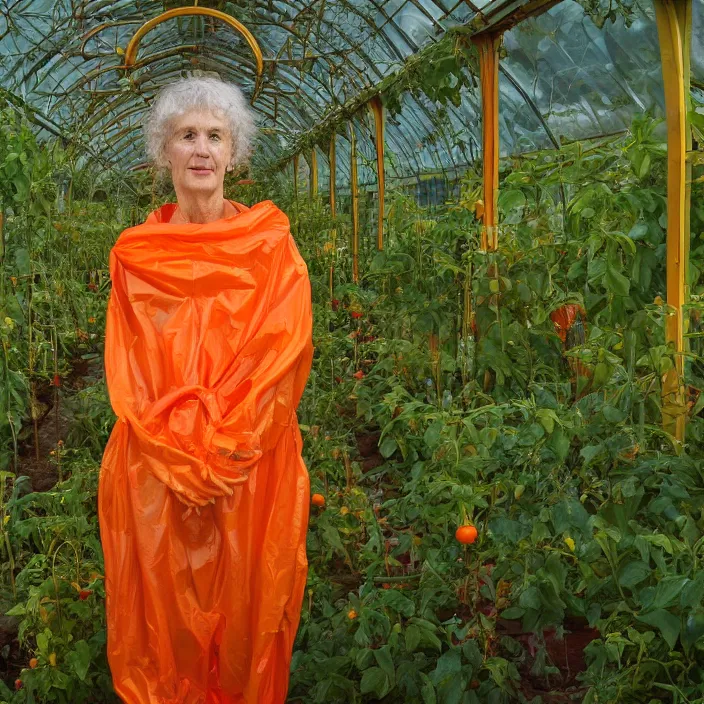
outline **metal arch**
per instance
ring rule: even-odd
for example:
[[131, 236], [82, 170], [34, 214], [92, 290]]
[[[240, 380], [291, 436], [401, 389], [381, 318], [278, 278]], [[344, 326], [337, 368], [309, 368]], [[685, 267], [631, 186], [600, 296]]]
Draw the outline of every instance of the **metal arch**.
[[[377, 25], [362, 11], [347, 0], [340, 0], [342, 7], [354, 15], [358, 17], [373, 30], [373, 36], [380, 35], [383, 39], [396, 54], [400, 60], [404, 58], [400, 55], [397, 48], [386, 34], [380, 30], [383, 26]], [[337, 24], [331, 23], [323, 19], [322, 21], [328, 26], [336, 30], [340, 37], [344, 39], [348, 39], [347, 35], [342, 32]], [[359, 50], [364, 42], [354, 45], [350, 44], [349, 47], [355, 52]], [[369, 0], [377, 11], [381, 11], [379, 7], [374, 0]], [[297, 9], [290, 3], [284, 0], [285, 4], [294, 9]], [[370, 66], [374, 66], [374, 62], [368, 61]], [[382, 11], [383, 15], [388, 18], [388, 15]], [[315, 37], [322, 38], [319, 34]], [[408, 40], [405, 35], [403, 39]], [[367, 59], [366, 54], [363, 58]]]
[[[419, 47], [412, 41], [401, 27], [399, 27], [395, 20], [386, 13], [384, 9], [374, 0], [370, 0], [371, 3], [379, 13], [386, 18], [387, 22], [391, 23], [408, 45], [412, 52], [418, 51]], [[400, 53], [397, 46], [393, 42], [389, 36], [382, 29], [384, 25], [376, 25], [367, 17], [360, 15], [370, 27], [376, 30], [376, 34], [381, 34], [384, 39], [392, 48], [400, 61], [404, 58]], [[349, 8], [351, 4], [346, 0], [341, 0], [342, 4]]]
[[386, 126], [386, 133], [390, 144], [392, 140], [400, 148], [399, 150], [404, 156], [408, 164], [415, 164], [415, 170], [418, 171], [422, 170], [422, 163], [418, 160], [417, 151], [412, 149], [406, 133], [393, 121], [389, 121]]
[[[219, 47], [209, 46], [206, 52], [200, 54], [204, 62], [210, 61], [227, 70], [231, 68], [227, 61], [232, 60], [236, 60], [237, 56], [224, 51]], [[310, 94], [298, 91], [300, 84], [287, 77], [285, 72], [279, 69], [279, 76], [280, 82], [286, 83], [296, 90], [296, 94], [309, 105], [312, 111], [316, 116], [320, 115], [321, 104], [312, 101]], [[329, 105], [331, 96], [322, 92], [314, 84], [306, 82], [305, 85], [309, 88], [311, 93], [320, 97], [322, 101], [322, 106]], [[143, 58], [137, 65], [142, 66], [165, 57], [163, 52]], [[260, 97], [265, 89], [264, 85], [260, 91]], [[278, 90], [277, 95], [287, 95]], [[113, 70], [117, 67], [112, 67], [108, 70]], [[321, 82], [321, 86], [326, 87]]]
[[87, 54], [85, 49], [87, 42], [95, 36], [99, 34], [104, 30], [119, 26], [142, 24], [142, 20], [134, 19], [136, 20], [118, 20], [111, 22], [105, 22], [90, 29], [83, 35], [81, 45], [79, 49], [79, 53], [82, 59], [86, 61], [105, 58], [113, 54]]
[[256, 59], [257, 69], [257, 78], [252, 99], [253, 104], [261, 88], [261, 82], [263, 71], [263, 58], [261, 49], [249, 29], [229, 14], [208, 8], [195, 6], [169, 10], [150, 20], [140, 27], [131, 40], [125, 52], [125, 59], [124, 68], [129, 71], [134, 63], [141, 38], [159, 24], [172, 18], [184, 16], [206, 16], [219, 19], [242, 34], [252, 50]]
[[[115, 107], [117, 102], [118, 106], [124, 104], [124, 100], [120, 101], [116, 101], [106, 106], [98, 112], [93, 114], [90, 121], [86, 123], [88, 127], [93, 127]], [[227, 64], [221, 61], [213, 53], [208, 59], [212, 62], [226, 69], [231, 68]], [[181, 67], [172, 67], [159, 75], [161, 79], [181, 70]], [[147, 75], [137, 78], [136, 83], [139, 84], [145, 82], [154, 77]], [[115, 91], [119, 95], [124, 95], [126, 99], [134, 97], [135, 93], [130, 93], [119, 91]], [[153, 60], [159, 60], [160, 56], [154, 55]], [[148, 61], [150, 57], [146, 57], [143, 62]], [[111, 66], [108, 70], [113, 70], [116, 68]], [[94, 93], [97, 91], [90, 91]]]
[[[359, 52], [360, 45], [356, 45], [348, 44], [347, 49], [337, 47], [328, 39], [325, 36], [316, 34], [316, 41], [327, 45], [330, 49], [330, 54], [321, 54], [320, 57], [324, 60], [333, 68], [337, 71], [340, 67], [329, 58], [333, 55], [344, 60], [341, 65], [352, 68], [354, 72], [362, 77], [361, 71], [351, 62], [345, 58], [345, 53], [350, 51]], [[278, 22], [273, 22], [264, 16], [264, 20], [263, 24], [278, 27], [288, 32], [298, 39], [302, 45], [307, 41], [293, 28]], [[340, 29], [338, 25], [323, 19], [322, 22], [328, 27], [336, 31], [339, 36], [344, 40], [348, 38]], [[375, 65], [365, 53], [359, 53], [369, 68], [374, 68]], [[353, 7], [351, 9], [353, 15], [361, 17], [364, 16]], [[293, 8], [292, 4], [284, 2], [289, 7]], [[388, 43], [388, 38], [382, 35]], [[399, 55], [400, 59], [404, 58]], [[393, 47], [393, 43], [389, 45]]]
[[[366, 15], [360, 12], [355, 8], [347, 3], [344, 6], [355, 15], [361, 17], [375, 29], [374, 36], [379, 36], [392, 50], [395, 54], [401, 58], [396, 46], [382, 30], [378, 25], [372, 24]], [[138, 21], [128, 20], [110, 23], [111, 24], [104, 23], [90, 31], [84, 38], [82, 49], [85, 49], [85, 42], [104, 28], [112, 26], [134, 23]], [[345, 61], [342, 66], [335, 65], [329, 57], [325, 57], [326, 62], [335, 66], [337, 70], [342, 69], [341, 73], [350, 77], [350, 70], [359, 74], [360, 70], [353, 62]], [[361, 51], [357, 54], [366, 66], [374, 66], [374, 62], [372, 62], [369, 56], [365, 52]], [[323, 42], [330, 44], [322, 35], [316, 35], [316, 42]], [[135, 67], [143, 65], [149, 62], [145, 60], [135, 63]], [[333, 26], [324, 17], [320, 20], [327, 26]], [[98, 75], [103, 71], [100, 70], [96, 73], [92, 73], [91, 79]], [[107, 71], [121, 68], [118, 66], [106, 69]], [[315, 95], [321, 95], [321, 91], [315, 91]], [[295, 35], [297, 34], [290, 28], [286, 28]], [[345, 35], [339, 31], [341, 37], [344, 39]], [[340, 54], [340, 50], [336, 50], [336, 56]], [[319, 81], [313, 74], [307, 74], [309, 75]], [[209, 51], [213, 52], [213, 48], [210, 46]], [[316, 112], [320, 106], [316, 105]], [[164, 58], [162, 53], [159, 58]], [[325, 87], [324, 84], [321, 83], [321, 87]], [[161, 19], [166, 19], [163, 15]], [[63, 100], [60, 104], [61, 106], [64, 102]], [[283, 26], [278, 23], [277, 26]]]
[[[119, 154], [119, 143], [120, 139], [123, 134], [138, 132], [140, 128], [136, 125], [131, 125], [126, 128], [115, 133], [110, 134], [103, 130], [102, 134], [105, 138], [105, 145], [100, 151], [101, 154], [111, 149], [116, 156]], [[146, 108], [142, 105], [137, 105], [126, 110], [120, 113], [108, 123], [108, 127], [113, 124], [127, 116], [138, 113]], [[264, 114], [273, 121], [273, 116], [260, 109], [259, 112]], [[129, 94], [125, 94], [126, 98], [134, 97]]]
[[[302, 85], [310, 86], [315, 95], [320, 96], [323, 100], [322, 108], [324, 108], [332, 104], [332, 100], [334, 100], [335, 96], [327, 90], [327, 86], [316, 78], [317, 83], [327, 91], [324, 93], [317, 87], [313, 84], [306, 82]], [[283, 78], [290, 72], [294, 72], [289, 66], [278, 68], [278, 75]], [[293, 87], [301, 86], [301, 82], [294, 82], [297, 77], [294, 76], [289, 79], [287, 76], [287, 82]], [[317, 107], [321, 107], [322, 106], [316, 103]], [[285, 68], [286, 71], [282, 70]]]
[[[437, 126], [435, 120], [436, 114], [431, 113], [427, 106], [423, 103], [421, 99], [415, 99], [414, 96], [415, 103], [420, 106], [421, 110], [424, 112], [430, 123], [430, 125], [435, 133], [437, 130]], [[454, 161], [451, 154], [451, 148], [445, 134], [440, 134], [440, 136], [445, 142], [446, 147], [451, 160], [454, 166]], [[447, 176], [442, 160], [438, 159], [437, 161], [444, 176]], [[433, 135], [433, 132], [429, 133]]]
[[[362, 12], [345, 0], [341, 0], [341, 4], [354, 15], [361, 18], [364, 22], [374, 30], [373, 36], [378, 36], [382, 38], [399, 60], [404, 60], [393, 41]], [[356, 44], [348, 44], [347, 55], [351, 51], [362, 58], [368, 69], [374, 71], [379, 77], [383, 76], [377, 69], [376, 62], [371, 60], [371, 57], [362, 50], [363, 42]], [[324, 42], [332, 49], [332, 53], [337, 56], [345, 57], [345, 49], [340, 49], [334, 46], [331, 41], [316, 33], [316, 40]], [[321, 22], [335, 31], [340, 38], [347, 40], [348, 36], [343, 33], [337, 24], [331, 23], [323, 18]], [[292, 28], [282, 24], [267, 22], [291, 32], [303, 45], [306, 41], [296, 32]], [[353, 69], [356, 73], [360, 74], [359, 69], [348, 59], [344, 59], [344, 65]], [[291, 3], [285, 2], [283, 3], [293, 9], [297, 9]], [[398, 28], [405, 40], [409, 41], [400, 28]], [[377, 4], [371, 0], [377, 10]]]
[[[444, 27], [440, 23], [433, 15], [429, 13], [427, 9], [417, 0], [409, 0], [410, 4], [420, 11], [426, 18], [430, 20], [434, 27], [438, 28], [442, 31], [444, 31]], [[445, 13], [446, 12], [443, 7], [439, 6], [437, 2], [433, 2], [434, 5], [440, 9]], [[399, 13], [404, 6], [400, 6], [394, 14], [394, 16]]]
[[[472, 146], [473, 144], [478, 154], [481, 150], [481, 146], [472, 133], [467, 131], [468, 142], [470, 149], [470, 153], [469, 160], [470, 162], [474, 161], [475, 157], [472, 151]], [[460, 109], [451, 104], [448, 109], [454, 117], [457, 124], [462, 125], [464, 117]], [[468, 163], [465, 156], [465, 161], [453, 162], [456, 168], [462, 167]], [[464, 155], [464, 150], [460, 148], [460, 149]]]
[[[193, 44], [183, 44], [142, 58], [134, 64], [134, 69], [140, 68], [153, 62], [181, 54], [189, 50], [194, 51], [195, 54], [201, 45]], [[79, 89], [86, 83], [112, 71], [117, 71], [122, 68], [119, 64], [92, 69], [79, 77], [65, 89], [66, 93]], [[100, 93], [100, 90], [86, 89], [93, 93]]]
[[[423, 135], [420, 131], [418, 125], [411, 120], [407, 120], [406, 124], [410, 129], [407, 128], [407, 133], [412, 133], [413, 137], [419, 142], [427, 135]], [[423, 104], [413, 96], [414, 106], [418, 106], [426, 115], [432, 128], [435, 127], [433, 119], [426, 106]], [[431, 153], [431, 157], [438, 168], [445, 174], [445, 169], [442, 161], [436, 158], [434, 154]], [[417, 161], [418, 165], [422, 167], [421, 163]], [[401, 133], [404, 132], [399, 128], [398, 128]]]

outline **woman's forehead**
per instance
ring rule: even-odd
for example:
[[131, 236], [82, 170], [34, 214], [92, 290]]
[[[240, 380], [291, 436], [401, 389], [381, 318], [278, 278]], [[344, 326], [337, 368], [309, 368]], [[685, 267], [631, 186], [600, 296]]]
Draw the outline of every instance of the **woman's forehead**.
[[208, 108], [195, 108], [186, 111], [180, 115], [176, 116], [173, 121], [174, 126], [178, 129], [190, 128], [191, 129], [216, 129], [223, 130], [227, 129], [227, 122], [224, 116], [218, 111], [214, 111]]

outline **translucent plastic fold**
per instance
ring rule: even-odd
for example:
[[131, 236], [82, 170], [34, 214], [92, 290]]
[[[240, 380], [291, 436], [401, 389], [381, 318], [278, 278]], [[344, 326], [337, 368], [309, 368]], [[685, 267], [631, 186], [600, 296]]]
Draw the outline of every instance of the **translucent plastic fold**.
[[109, 255], [112, 286], [106, 322], [105, 367], [110, 401], [118, 418], [103, 455], [98, 496], [100, 531], [105, 558], [109, 660], [116, 692], [128, 704], [271, 704], [285, 702], [291, 656], [307, 574], [306, 538], [309, 504], [309, 477], [301, 455], [302, 444], [296, 411], [310, 371], [313, 354], [311, 292], [307, 269], [290, 232], [288, 217], [269, 200], [247, 207], [231, 200], [239, 213], [208, 224], [170, 224], [173, 203], [154, 211], [144, 224], [124, 230]]

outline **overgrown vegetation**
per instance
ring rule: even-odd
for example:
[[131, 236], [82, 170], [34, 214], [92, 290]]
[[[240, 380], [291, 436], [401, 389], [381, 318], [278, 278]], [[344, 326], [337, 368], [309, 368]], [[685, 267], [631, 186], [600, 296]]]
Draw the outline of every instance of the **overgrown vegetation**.
[[[332, 221], [325, 206], [266, 184], [237, 188], [229, 196], [248, 204], [269, 197], [287, 213], [298, 212], [297, 241], [313, 282], [316, 359], [298, 414], [313, 491], [325, 497], [325, 505], [312, 507], [308, 538], [309, 580], [293, 662], [289, 702], [563, 702], [694, 702], [704, 697], [704, 577], [699, 566], [704, 542], [700, 347], [702, 188], [695, 178], [692, 217], [688, 438], [682, 449], [661, 427], [661, 383], [674, 358], [665, 344], [665, 157], [653, 121], [643, 118], [623, 137], [533, 154], [502, 164], [499, 250], [488, 255], [479, 249], [480, 178], [469, 171], [460, 184], [460, 197], [431, 213], [399, 190], [389, 193], [385, 250], [374, 251], [375, 227], [363, 217], [361, 282], [352, 283], [348, 214]], [[0, 334], [3, 350], [0, 414], [1, 526], [0, 609], [2, 621], [0, 702], [114, 702], [105, 654], [104, 587], [95, 503], [99, 463], [114, 420], [101, 374], [105, 309], [108, 298], [107, 254], [121, 228], [141, 220], [161, 196], [147, 182], [135, 184], [143, 200], [86, 177], [71, 152], [45, 150], [8, 110], [0, 127], [0, 186], [5, 217], [0, 285]], [[38, 453], [49, 461], [53, 487], [37, 491]], [[456, 528], [466, 522], [477, 526], [478, 540], [464, 546], [455, 539]], [[563, 330], [567, 305], [585, 310]], [[329, 266], [334, 265], [334, 290], [329, 289]]]

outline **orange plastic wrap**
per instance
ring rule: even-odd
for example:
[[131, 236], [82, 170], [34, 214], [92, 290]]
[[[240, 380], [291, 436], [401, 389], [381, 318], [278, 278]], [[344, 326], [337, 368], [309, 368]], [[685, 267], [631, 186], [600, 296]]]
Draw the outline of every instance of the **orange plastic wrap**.
[[288, 217], [269, 200], [249, 207], [230, 201], [240, 212], [208, 224], [170, 224], [174, 203], [153, 212], [143, 224], [123, 231], [109, 255], [112, 286], [106, 322], [105, 371], [111, 404], [118, 418], [103, 454], [98, 495], [100, 531], [105, 560], [108, 654], [115, 690], [126, 704], [280, 704], [286, 699], [291, 658], [307, 576], [306, 538], [310, 492], [296, 410], [308, 378], [313, 356], [311, 291], [307, 268], [290, 233]]

